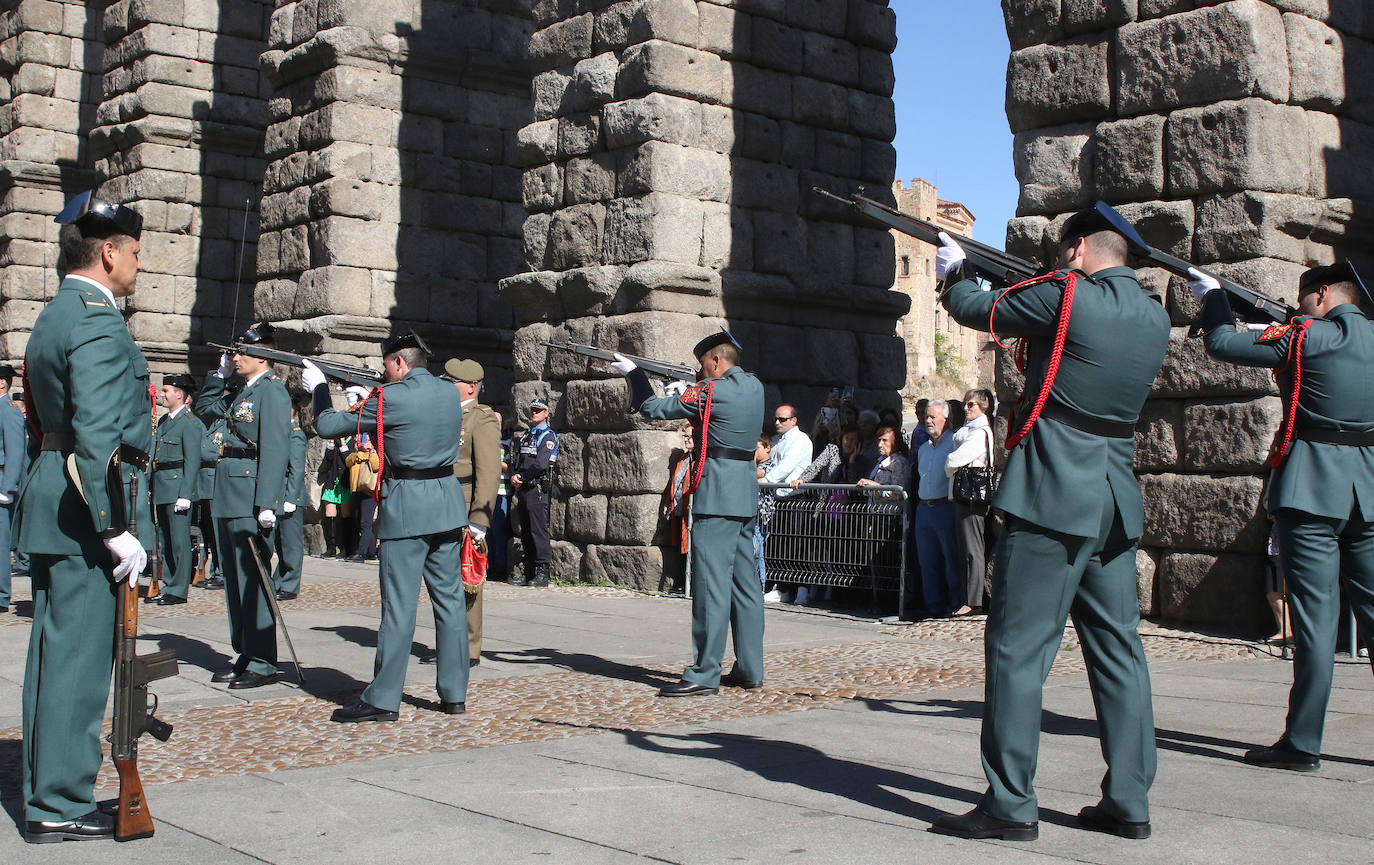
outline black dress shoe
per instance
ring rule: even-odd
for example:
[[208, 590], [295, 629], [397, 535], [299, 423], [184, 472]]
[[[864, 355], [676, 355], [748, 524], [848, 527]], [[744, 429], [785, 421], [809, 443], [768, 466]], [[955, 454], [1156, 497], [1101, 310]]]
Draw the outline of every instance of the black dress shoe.
[[935, 819], [928, 830], [935, 833], [970, 839], [997, 839], [1013, 841], [1032, 841], [1038, 839], [1038, 822], [1022, 822], [1002, 820], [986, 814], [979, 809], [975, 809], [963, 815], [946, 815]]
[[1281, 739], [1271, 747], [1251, 749], [1244, 754], [1244, 762], [1252, 765], [1303, 772], [1317, 771], [1320, 767], [1320, 756], [1295, 749], [1285, 737]]
[[1077, 816], [1077, 821], [1080, 826], [1091, 831], [1106, 833], [1129, 839], [1141, 840], [1149, 838], [1151, 834], [1151, 825], [1149, 821], [1129, 821], [1118, 818], [1108, 812], [1100, 805], [1092, 805], [1082, 808]]
[[466, 710], [465, 702], [451, 701], [440, 701], [441, 711], [446, 714], [464, 714]]
[[336, 709], [332, 714], [330, 720], [335, 722], [346, 723], [369, 722], [389, 722], [398, 720], [398, 711], [386, 710], [373, 706], [363, 700], [359, 699], [354, 702]]
[[477, 666], [481, 663], [481, 657], [470, 657], [469, 663], [469, 667], [473, 668]]
[[186, 604], [188, 600], [184, 597], [179, 597], [162, 593], [157, 596], [155, 602], [157, 606], [164, 606]]
[[737, 672], [738, 671], [733, 669], [721, 677], [720, 684], [725, 686], [736, 687], [747, 690], [752, 689], [756, 689], [762, 686], [762, 680], [751, 680], [745, 678]]
[[211, 682], [216, 683], [224, 683], [231, 682], [243, 674], [243, 670], [231, 668], [232, 669], [216, 672], [211, 677]]
[[213, 576], [203, 581], [198, 587], [209, 590], [222, 590], [226, 587], [222, 578]]
[[246, 670], [229, 682], [228, 688], [232, 690], [250, 689], [267, 685], [276, 682], [279, 674], [275, 672], [268, 675], [260, 674], [250, 670]]
[[279, 601], [292, 600], [298, 598], [298, 593], [294, 592], [288, 592], [280, 589], [275, 592], [275, 598]]
[[702, 695], [713, 695], [718, 692], [718, 688], [685, 681], [680, 682], [662, 687], [658, 692], [658, 696], [665, 697], [680, 697]]
[[92, 840], [113, 837], [115, 821], [113, 816], [103, 812], [98, 808], [83, 816], [65, 821], [26, 821], [24, 837], [28, 843], [51, 843], [69, 840]]
[[437, 665], [437, 652], [430, 652], [419, 657], [419, 663], [423, 665]]
[[357, 563], [361, 563], [365, 561], [365, 557], [361, 554], [354, 553], [356, 554], [346, 557], [348, 558], [343, 559], [348, 562]]

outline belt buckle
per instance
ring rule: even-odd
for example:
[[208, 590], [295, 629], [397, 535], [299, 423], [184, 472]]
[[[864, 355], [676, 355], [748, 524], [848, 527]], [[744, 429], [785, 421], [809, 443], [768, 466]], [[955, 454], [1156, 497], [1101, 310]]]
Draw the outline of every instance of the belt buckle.
[[217, 453], [218, 458], [223, 459], [224, 455], [225, 446], [222, 441], [218, 446]]

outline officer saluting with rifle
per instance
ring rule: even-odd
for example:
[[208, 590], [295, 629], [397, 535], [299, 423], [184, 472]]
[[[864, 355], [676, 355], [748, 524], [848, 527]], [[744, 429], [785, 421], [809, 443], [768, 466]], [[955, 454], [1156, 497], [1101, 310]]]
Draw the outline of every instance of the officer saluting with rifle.
[[[89, 191], [74, 197], [56, 218], [66, 274], [57, 293], [38, 316], [26, 348], [24, 388], [29, 420], [41, 449], [18, 493], [14, 531], [18, 550], [30, 554], [34, 613], [23, 691], [25, 839], [32, 843], [148, 836], [154, 831], [137, 784], [134, 741], [148, 726], [146, 683], [175, 671], [175, 660], [162, 654], [156, 670], [132, 654], [137, 623], [137, 578], [147, 564], [147, 544], [134, 533], [152, 528], [147, 492], [152, 410], [148, 368], [126, 328], [115, 299], [133, 294], [139, 266], [140, 215], [129, 207], [102, 200]], [[120, 635], [114, 754], [121, 779], [121, 810], [117, 818], [95, 807], [93, 786], [101, 762], [100, 727], [116, 653], [116, 634]]]

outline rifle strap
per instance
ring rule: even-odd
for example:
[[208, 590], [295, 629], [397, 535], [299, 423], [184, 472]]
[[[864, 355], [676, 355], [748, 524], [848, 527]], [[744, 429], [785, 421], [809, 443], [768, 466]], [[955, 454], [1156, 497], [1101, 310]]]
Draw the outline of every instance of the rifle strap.
[[[1040, 416], [1049, 397], [1064, 351], [1077, 279], [1077, 274], [1071, 271], [1055, 271], [1016, 284], [1002, 291], [994, 301], [989, 314], [989, 330], [998, 346], [1004, 349], [1008, 347], [996, 335], [994, 320], [997, 304], [1011, 293], [1046, 282], [1057, 282], [1062, 284], [1062, 294], [1056, 317], [1056, 331], [1046, 372], [1037, 394], [1035, 403], [1022, 426], [1007, 438], [1004, 446], [1009, 452], [1028, 434]], [[1016, 361], [1020, 372], [1025, 373], [1026, 342], [1023, 338], [1018, 346]]]
[[1285, 393], [1283, 426], [1267, 465], [1272, 469], [1278, 468], [1283, 462], [1291, 446], [1296, 424], [1296, 416], [1302, 381], [1302, 349], [1308, 329], [1315, 319], [1307, 318], [1295, 323], [1284, 366], [1274, 372], [1275, 381]]

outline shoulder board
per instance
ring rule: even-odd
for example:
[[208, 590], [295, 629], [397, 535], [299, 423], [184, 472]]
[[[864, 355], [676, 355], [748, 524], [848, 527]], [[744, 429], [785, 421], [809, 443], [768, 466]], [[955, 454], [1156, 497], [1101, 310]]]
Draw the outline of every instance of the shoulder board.
[[1279, 325], [1275, 324], [1267, 328], [1256, 337], [1255, 342], [1267, 344], [1276, 342], [1280, 340], [1292, 329], [1293, 324]]
[[697, 402], [706, 390], [706, 383], [697, 383], [687, 387], [682, 394], [681, 399], [682, 403], [692, 403]]
[[104, 296], [93, 292], [83, 294], [81, 299], [86, 307], [97, 307], [110, 308], [111, 306]]

